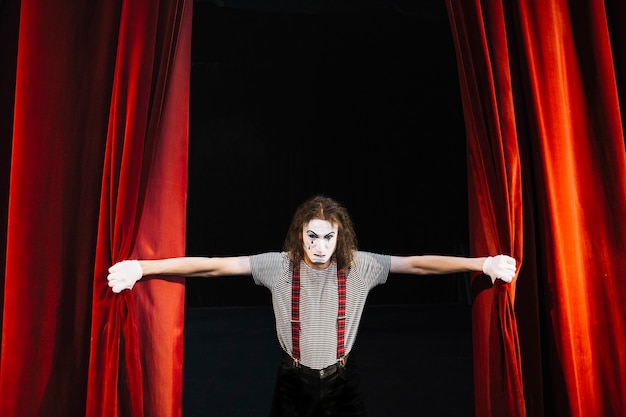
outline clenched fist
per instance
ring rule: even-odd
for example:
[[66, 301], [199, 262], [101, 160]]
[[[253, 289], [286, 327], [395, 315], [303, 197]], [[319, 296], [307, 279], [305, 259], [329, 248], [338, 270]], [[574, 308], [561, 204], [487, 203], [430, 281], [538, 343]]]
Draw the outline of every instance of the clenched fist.
[[490, 277], [494, 284], [496, 279], [500, 279], [508, 283], [511, 282], [516, 272], [516, 260], [510, 256], [504, 255], [499, 255], [492, 257], [487, 257], [483, 264], [483, 272]]
[[142, 278], [143, 274], [142, 268], [137, 260], [126, 260], [117, 263], [108, 269], [109, 274], [107, 277], [109, 287], [111, 287], [114, 293], [119, 293], [125, 289], [132, 289], [135, 283]]

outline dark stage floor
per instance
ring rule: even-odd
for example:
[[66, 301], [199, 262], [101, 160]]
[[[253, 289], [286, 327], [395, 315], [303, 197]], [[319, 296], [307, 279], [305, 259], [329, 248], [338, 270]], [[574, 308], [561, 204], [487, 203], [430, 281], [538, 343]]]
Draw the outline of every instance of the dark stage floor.
[[[466, 305], [422, 305], [382, 306], [375, 305], [366, 307], [355, 349], [357, 356], [369, 417], [423, 416], [428, 417], [474, 417], [471, 329], [470, 307]], [[243, 417], [266, 416], [269, 410], [276, 369], [281, 356], [275, 334], [271, 307], [221, 308], [188, 308], [186, 312], [183, 417]]]

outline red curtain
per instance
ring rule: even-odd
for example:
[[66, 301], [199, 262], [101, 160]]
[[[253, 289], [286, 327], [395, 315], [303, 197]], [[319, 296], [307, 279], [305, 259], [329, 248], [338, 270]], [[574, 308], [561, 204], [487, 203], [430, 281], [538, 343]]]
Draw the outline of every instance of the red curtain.
[[[67, 2], [34, 1], [2, 2], [3, 28], [15, 28], [15, 44], [2, 50], [3, 56], [14, 57], [13, 74], [3, 67], [2, 77], [13, 75], [15, 100], [11, 111], [3, 109], [3, 133], [12, 130], [12, 135], [2, 137], [2, 147], [11, 151], [10, 171], [2, 171], [3, 181], [8, 177], [6, 228], [6, 253], [0, 369], [0, 416], [83, 416], [87, 415], [178, 416], [182, 415], [182, 340], [184, 289], [181, 278], [140, 282], [132, 293], [112, 294], [106, 283], [106, 268], [119, 259], [131, 257], [158, 257], [184, 254], [186, 201], [189, 83], [192, 1], [170, 0]], [[7, 128], [5, 115], [14, 113], [12, 126]], [[6, 19], [6, 10], [20, 10], [10, 16], [17, 21]]]
[[626, 160], [615, 67], [624, 41], [615, 33], [610, 36], [606, 6], [602, 0], [569, 3], [564, 0], [541, 2], [517, 0], [513, 2], [448, 0], [448, 10], [456, 46], [467, 131], [472, 251], [509, 252], [524, 262], [517, 282], [506, 288], [498, 284], [492, 289], [474, 279], [474, 361], [477, 416], [531, 415], [586, 416], [616, 416], [626, 414], [626, 356], [619, 353], [626, 344], [625, 313], [626, 290], [624, 249], [626, 242]]
[[[467, 138], [468, 186], [470, 229], [470, 251], [477, 256], [499, 253], [509, 254], [521, 262], [523, 241], [521, 171], [508, 57], [502, 6], [493, 1], [483, 11], [468, 2], [448, 3], [449, 15], [455, 39]], [[492, 288], [488, 276], [475, 276], [472, 283], [473, 303], [473, 336], [476, 416], [525, 416], [525, 405], [523, 395], [522, 371], [516, 318], [514, 310], [516, 280], [507, 286], [498, 281]]]

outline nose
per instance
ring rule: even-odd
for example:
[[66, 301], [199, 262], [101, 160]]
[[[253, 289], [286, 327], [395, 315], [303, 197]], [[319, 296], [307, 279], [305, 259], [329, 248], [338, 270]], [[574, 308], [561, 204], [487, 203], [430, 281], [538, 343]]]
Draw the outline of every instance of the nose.
[[322, 251], [326, 250], [327, 246], [327, 243], [323, 240], [325, 239], [315, 239], [312, 243], [312, 248], [314, 248], [320, 251]]

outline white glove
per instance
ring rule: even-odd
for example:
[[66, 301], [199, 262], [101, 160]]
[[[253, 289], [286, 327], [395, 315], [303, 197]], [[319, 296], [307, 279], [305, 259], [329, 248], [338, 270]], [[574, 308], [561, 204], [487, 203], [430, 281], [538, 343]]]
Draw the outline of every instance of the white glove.
[[494, 284], [496, 279], [500, 279], [508, 283], [511, 282], [516, 272], [516, 260], [510, 256], [504, 255], [499, 255], [492, 257], [487, 257], [483, 264], [483, 272], [490, 277]]
[[119, 293], [125, 289], [132, 289], [134, 285], [143, 275], [143, 271], [138, 261], [136, 260], [126, 260], [117, 263], [108, 269], [109, 274], [107, 277], [109, 287], [111, 287], [114, 293]]

